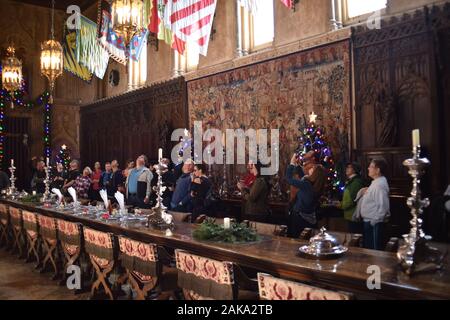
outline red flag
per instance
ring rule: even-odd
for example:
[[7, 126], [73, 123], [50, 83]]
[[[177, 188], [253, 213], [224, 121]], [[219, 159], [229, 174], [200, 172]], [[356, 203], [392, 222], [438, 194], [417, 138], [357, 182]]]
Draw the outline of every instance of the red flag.
[[158, 7], [157, 0], [152, 0], [152, 6], [151, 11], [150, 22], [148, 26], [149, 31], [153, 33], [158, 34], [159, 30], [159, 25], [160, 21], [158, 15]]
[[281, 0], [281, 1], [286, 7], [291, 8], [292, 8], [293, 2], [292, 0]]

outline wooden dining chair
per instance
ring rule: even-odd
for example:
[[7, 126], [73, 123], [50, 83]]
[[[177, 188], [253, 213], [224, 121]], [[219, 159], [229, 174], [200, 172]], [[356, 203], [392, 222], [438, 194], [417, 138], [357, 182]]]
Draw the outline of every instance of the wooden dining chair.
[[175, 268], [166, 267], [165, 264], [169, 263], [171, 258], [165, 249], [154, 244], [137, 241], [124, 236], [118, 236], [119, 244], [119, 259], [122, 265], [126, 270], [126, 280], [135, 293], [137, 300], [144, 300], [148, 298], [151, 291], [157, 290], [157, 299], [167, 299], [171, 297], [175, 297], [175, 292], [177, 289], [177, 273]]
[[272, 236], [281, 236], [285, 237], [287, 234], [287, 227], [286, 225], [282, 225], [272, 224], [253, 221], [245, 220], [242, 222], [244, 223], [250, 228], [255, 230], [258, 234]]
[[353, 295], [349, 293], [343, 293], [345, 292], [327, 290], [320, 288], [300, 283], [282, 279], [274, 277], [271, 275], [263, 273], [258, 273], [258, 278], [259, 296], [261, 300], [348, 300], [353, 299]]
[[60, 273], [59, 262], [60, 262], [58, 250], [58, 240], [57, 227], [55, 218], [46, 216], [41, 214], [37, 214], [39, 225], [39, 231], [42, 242], [43, 248], [43, 255], [41, 272], [47, 272], [49, 265], [53, 270], [53, 274], [52, 278], [53, 280], [57, 279]]
[[[56, 219], [56, 222], [58, 234], [58, 238], [60, 242], [60, 246], [64, 255], [63, 270], [62, 275], [63, 273], [61, 284], [65, 284], [67, 280], [67, 270], [71, 265], [75, 265], [82, 268], [81, 257], [83, 250], [83, 228], [82, 224], [68, 221], [61, 219]], [[84, 288], [84, 281], [85, 276], [81, 276], [80, 283], [81, 286], [80, 290]], [[83, 271], [82, 275], [86, 273]]]
[[4, 204], [0, 204], [0, 248], [4, 246], [4, 247], [8, 248], [10, 244], [9, 230], [10, 222], [9, 208], [8, 206]]
[[178, 285], [183, 291], [185, 299], [190, 300], [236, 300], [238, 299], [251, 300], [256, 298], [256, 281], [247, 278], [239, 267], [231, 262], [220, 261], [192, 254], [183, 250], [177, 249], [175, 251], [176, 266], [178, 270]]
[[11, 227], [13, 238], [13, 243], [11, 249], [12, 253], [18, 252], [20, 258], [24, 258], [25, 244], [25, 237], [24, 235], [22, 211], [18, 208], [14, 207], [9, 208]]
[[27, 252], [26, 261], [31, 262], [34, 258], [36, 262], [36, 268], [40, 267], [40, 255], [39, 253], [40, 249], [39, 236], [39, 227], [38, 223], [37, 214], [33, 212], [23, 210], [22, 212], [23, 220], [23, 224], [27, 241]]
[[112, 233], [101, 232], [87, 227], [83, 228], [85, 250], [89, 256], [91, 262], [94, 268], [96, 277], [95, 281], [93, 281], [91, 288], [91, 298], [95, 298], [99, 291], [100, 287], [102, 287], [106, 296], [108, 296], [110, 300], [114, 300], [117, 296], [112, 289], [112, 285], [108, 279], [115, 266], [115, 264], [117, 257], [117, 246], [114, 237]]

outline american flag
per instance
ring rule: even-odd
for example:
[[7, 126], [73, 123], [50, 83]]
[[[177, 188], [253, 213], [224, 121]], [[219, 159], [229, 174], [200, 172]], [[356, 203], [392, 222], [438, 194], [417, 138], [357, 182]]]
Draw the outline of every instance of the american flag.
[[185, 50], [186, 42], [197, 46], [200, 54], [206, 56], [217, 0], [169, 0], [167, 5], [171, 5], [170, 23], [173, 36], [173, 42], [172, 47], [182, 54]]

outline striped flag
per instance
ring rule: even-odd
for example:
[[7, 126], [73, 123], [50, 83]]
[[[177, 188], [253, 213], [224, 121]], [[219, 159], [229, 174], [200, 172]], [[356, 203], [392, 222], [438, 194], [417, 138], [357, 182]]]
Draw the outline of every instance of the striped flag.
[[217, 0], [169, 0], [166, 5], [166, 9], [171, 3], [171, 7], [165, 13], [170, 12], [170, 15], [165, 16], [165, 21], [170, 22], [173, 38], [173, 42], [172, 47], [177, 50], [180, 54], [184, 53], [187, 41], [191, 45], [197, 46], [200, 54], [206, 56]]

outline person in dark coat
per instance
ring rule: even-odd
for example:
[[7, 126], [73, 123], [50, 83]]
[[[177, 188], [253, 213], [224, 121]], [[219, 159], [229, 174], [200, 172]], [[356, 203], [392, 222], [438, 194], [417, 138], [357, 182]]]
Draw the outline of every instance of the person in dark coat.
[[296, 169], [300, 164], [297, 155], [293, 155], [290, 165], [287, 168], [286, 175], [286, 179], [289, 185], [296, 187], [298, 191], [296, 194], [295, 201], [289, 213], [288, 236], [297, 238], [299, 237], [304, 228], [317, 228], [317, 219], [316, 214], [319, 204], [319, 199], [325, 186], [326, 176], [322, 166], [318, 165], [310, 166], [307, 172], [307, 175], [300, 179], [294, 177], [294, 173]]
[[204, 175], [205, 169], [204, 164], [195, 164], [193, 174], [191, 185], [191, 195], [193, 208], [192, 211], [191, 221], [194, 222], [197, 217], [203, 214], [208, 214], [207, 209], [207, 198], [211, 190], [211, 184], [208, 178]]
[[44, 169], [45, 165], [44, 161], [39, 161], [37, 164], [35, 172], [31, 182], [31, 187], [32, 191], [36, 191], [37, 193], [42, 194], [45, 192], [45, 185], [44, 181], [46, 177], [46, 173]]
[[244, 184], [240, 182], [238, 183], [238, 187], [241, 192], [244, 203], [244, 209], [242, 219], [245, 220], [264, 222], [267, 218], [269, 211], [268, 201], [268, 197], [270, 189], [269, 184], [266, 178], [261, 175], [261, 170], [262, 166], [260, 162], [251, 166], [251, 172], [256, 178], [252, 184], [250, 188], [246, 188]]

